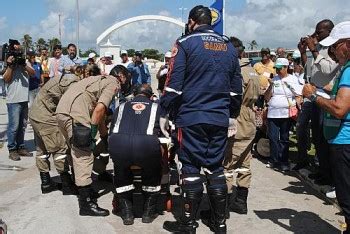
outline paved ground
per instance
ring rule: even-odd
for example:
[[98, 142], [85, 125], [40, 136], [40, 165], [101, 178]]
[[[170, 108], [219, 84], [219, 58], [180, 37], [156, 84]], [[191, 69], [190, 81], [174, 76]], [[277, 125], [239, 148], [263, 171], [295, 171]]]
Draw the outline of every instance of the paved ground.
[[[158, 217], [154, 223], [146, 225], [137, 220], [133, 226], [123, 226], [121, 219], [113, 215], [104, 218], [94, 217], [79, 217], [78, 212], [78, 205], [77, 198], [73, 196], [62, 196], [59, 191], [44, 195], [40, 194], [40, 182], [38, 173], [36, 169], [33, 157], [22, 158], [19, 162], [9, 161], [5, 142], [4, 147], [0, 149], [0, 218], [6, 222], [10, 233], [48, 233], [52, 234], [59, 233], [159, 233], [165, 233], [162, 229], [162, 225], [165, 220], [173, 220], [173, 214], [167, 213]], [[230, 233], [340, 233], [338, 220], [344, 220], [341, 216], [337, 215], [338, 210], [330, 204], [326, 204], [313, 189], [297, 178], [295, 174], [284, 175], [280, 173], [266, 168], [261, 161], [253, 158], [252, 169], [254, 174], [249, 196], [249, 215], [238, 215], [231, 212], [231, 217], [227, 222]], [[112, 197], [111, 186], [107, 184], [96, 184], [95, 187], [101, 189], [100, 193], [104, 194], [99, 200], [100, 206], [111, 210], [111, 203]], [[0, 99], [0, 138], [6, 129], [7, 119], [5, 100]], [[27, 146], [34, 154], [33, 133], [29, 125], [27, 130], [26, 139]], [[197, 233], [211, 233], [201, 222]], [[201, 207], [205, 208], [206, 204]]]

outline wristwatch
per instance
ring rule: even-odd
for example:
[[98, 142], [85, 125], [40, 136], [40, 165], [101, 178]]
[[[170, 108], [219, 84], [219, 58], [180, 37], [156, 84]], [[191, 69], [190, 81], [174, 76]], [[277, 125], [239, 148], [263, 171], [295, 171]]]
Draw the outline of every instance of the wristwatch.
[[316, 100], [318, 96], [319, 95], [316, 95], [315, 93], [311, 95], [309, 99], [310, 99], [311, 102], [316, 102]]

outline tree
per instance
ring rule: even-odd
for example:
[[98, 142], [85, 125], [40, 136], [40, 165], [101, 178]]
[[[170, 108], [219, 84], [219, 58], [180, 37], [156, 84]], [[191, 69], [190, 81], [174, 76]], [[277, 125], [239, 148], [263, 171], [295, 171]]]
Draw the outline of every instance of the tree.
[[162, 60], [162, 56], [159, 52], [158, 50], [154, 49], [145, 49], [142, 51], [143, 57], [150, 59], [155, 59], [160, 61]]
[[135, 54], [135, 49], [129, 49], [127, 50], [128, 56], [133, 57]]
[[81, 57], [89, 57], [87, 56], [91, 53], [95, 53], [98, 58], [99, 56], [96, 51], [92, 48], [89, 48], [89, 49], [85, 51], [85, 52], [80, 54]]
[[248, 42], [248, 46], [250, 50], [253, 50], [258, 48], [258, 43], [254, 40], [252, 40], [249, 44]]
[[49, 47], [49, 51], [50, 53], [52, 52], [54, 47], [57, 45], [61, 45], [61, 43], [59, 39], [54, 37], [54, 38], [48, 40]]
[[32, 49], [33, 45], [32, 37], [28, 34], [25, 34], [23, 38], [22, 39], [22, 44], [24, 49], [25, 55], [29, 49]]
[[39, 38], [35, 44], [36, 46], [36, 50], [39, 51], [41, 51], [39, 50], [48, 46], [45, 40], [46, 39], [40, 38]]

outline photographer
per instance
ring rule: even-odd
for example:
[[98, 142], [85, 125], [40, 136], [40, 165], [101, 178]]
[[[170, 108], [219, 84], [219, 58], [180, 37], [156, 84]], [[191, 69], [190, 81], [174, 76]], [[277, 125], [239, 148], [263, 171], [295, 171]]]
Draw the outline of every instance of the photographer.
[[[319, 42], [329, 36], [330, 33], [334, 26], [333, 21], [326, 19], [319, 22], [316, 26], [315, 32], [310, 36], [301, 38], [298, 47], [301, 54], [301, 61], [304, 66], [307, 62], [306, 50], [309, 49], [313, 56], [313, 60], [311, 63], [311, 74], [307, 74], [310, 78], [310, 83], [313, 83], [317, 87], [321, 89], [329, 83], [336, 76], [339, 71], [340, 67], [336, 62], [329, 57], [328, 52], [328, 48], [319, 44]], [[319, 162], [319, 169], [318, 173], [309, 175], [310, 178], [315, 179], [315, 183], [322, 185], [332, 184], [329, 157], [329, 145], [325, 139], [323, 133], [323, 117], [324, 113], [315, 103], [311, 103], [310, 100], [304, 100], [304, 103], [302, 107], [301, 115], [309, 115], [304, 118], [311, 118], [311, 122], [312, 134], [316, 150], [316, 152]], [[304, 157], [300, 154], [296, 170], [300, 169], [308, 165], [305, 152], [305, 145], [304, 148]], [[308, 119], [303, 120], [308, 122]], [[308, 72], [308, 69], [304, 70]]]
[[165, 64], [161, 66], [156, 75], [156, 77], [158, 81], [158, 92], [161, 94], [163, 91], [165, 84], [165, 83], [169, 69], [169, 65], [171, 57], [171, 52], [169, 51], [165, 53]]
[[20, 43], [16, 40], [10, 40], [9, 52], [6, 60], [7, 64], [7, 67], [3, 76], [4, 80], [6, 84], [7, 92], [8, 125], [7, 133], [9, 156], [10, 159], [16, 161], [20, 160], [20, 156], [30, 156], [29, 152], [24, 147], [24, 136], [28, 115], [29, 84], [29, 76], [34, 76], [35, 72], [28, 62], [27, 64], [21, 52], [21, 48]]
[[148, 65], [143, 63], [142, 60], [143, 56], [141, 52], [140, 51], [136, 51], [135, 53], [135, 57], [133, 62], [129, 64], [127, 68], [131, 72], [132, 76], [132, 85], [141, 84], [147, 84], [151, 85], [151, 76], [148, 67]]

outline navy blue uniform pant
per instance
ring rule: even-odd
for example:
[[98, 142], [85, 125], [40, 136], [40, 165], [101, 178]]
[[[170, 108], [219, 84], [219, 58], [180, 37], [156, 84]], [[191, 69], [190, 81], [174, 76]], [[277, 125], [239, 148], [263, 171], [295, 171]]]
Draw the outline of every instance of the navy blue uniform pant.
[[212, 173], [223, 173], [223, 168], [222, 164], [224, 157], [224, 151], [226, 147], [227, 137], [227, 127], [223, 127], [214, 125], [206, 124], [198, 124], [190, 126], [179, 128], [178, 131], [178, 141], [179, 145], [178, 154], [179, 160], [182, 164], [182, 174], [199, 174], [202, 167], [208, 169]]

